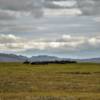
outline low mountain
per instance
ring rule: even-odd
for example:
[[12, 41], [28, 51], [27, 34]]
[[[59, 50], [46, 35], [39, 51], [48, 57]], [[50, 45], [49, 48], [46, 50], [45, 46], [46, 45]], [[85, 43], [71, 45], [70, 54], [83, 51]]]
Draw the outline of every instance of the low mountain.
[[96, 63], [100, 63], [100, 58], [87, 58], [89, 59], [84, 59], [78, 60], [81, 62], [89, 62]]
[[41, 55], [38, 56], [32, 56], [30, 59], [31, 62], [35, 62], [40, 61], [40, 62], [45, 61], [56, 61], [57, 60], [58, 61], [63, 59], [53, 56]]
[[19, 55], [9, 54], [0, 53], [0, 62], [22, 62], [28, 59], [27, 57]]
[[100, 58], [96, 58], [82, 59], [72, 59], [64, 58], [60, 58], [58, 57], [45, 55], [33, 56], [29, 58], [25, 56], [12, 54], [8, 54], [0, 53], [0, 62], [21, 62], [28, 61], [33, 62], [37, 62], [50, 61], [63, 61], [61, 60], [67, 61], [71, 61], [84, 62], [89, 62], [96, 63], [100, 63]]

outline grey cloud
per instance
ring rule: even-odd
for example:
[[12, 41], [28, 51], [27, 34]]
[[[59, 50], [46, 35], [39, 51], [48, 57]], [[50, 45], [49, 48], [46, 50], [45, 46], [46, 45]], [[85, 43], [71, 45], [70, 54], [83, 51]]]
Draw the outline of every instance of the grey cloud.
[[11, 20], [15, 18], [14, 16], [13, 16], [8, 12], [1, 10], [0, 11], [0, 20]]
[[46, 18], [45, 17], [41, 19], [33, 20], [27, 19], [24, 21], [20, 20], [22, 21], [0, 21], [0, 33], [4, 33], [8, 34], [11, 33], [16, 35], [17, 34], [22, 35], [23, 33], [23, 36], [28, 36], [32, 37], [33, 36], [38, 38], [43, 37], [47, 37], [49, 38], [52, 34], [52, 37], [55, 33], [57, 35], [53, 37], [55, 37], [62, 34], [66, 34], [81, 35], [79, 34], [84, 35], [86, 35], [99, 34], [100, 30], [99, 25], [100, 27], [100, 23], [98, 23], [95, 21], [94, 20], [95, 17], [87, 16], [89, 17], [80, 16], [82, 17], [73, 16], [75, 17], [65, 16], [59, 17], [60, 16], [56, 17], [52, 17]]
[[[82, 15], [100, 15], [100, 0], [0, 0], [0, 10], [3, 12], [0, 12], [0, 20], [10, 20], [16, 18], [16, 16], [21, 16], [21, 13], [29, 13], [35, 17], [35, 18], [39, 18], [43, 16], [44, 14], [44, 9], [48, 9], [46, 8], [53, 9], [58, 9], [58, 11], [59, 13], [59, 9], [72, 9], [76, 8], [82, 11]], [[54, 3], [54, 1], [58, 2], [65, 1], [70, 1], [70, 3], [72, 2], [76, 2], [75, 5], [71, 6], [73, 5], [69, 6], [62, 6]]]
[[[30, 0], [27, 1], [28, 0], [0, 0], [0, 7], [1, 9], [5, 9], [9, 10], [7, 9], [11, 10], [15, 10], [13, 11], [18, 10], [16, 11], [23, 10], [28, 10], [29, 8], [28, 7], [30, 4]], [[29, 3], [27, 2], [29, 1]]]
[[100, 15], [100, 0], [77, 0], [77, 4], [79, 8], [83, 13], [83, 15]]
[[[22, 12], [29, 12], [34, 16], [37, 18], [37, 17], [41, 17], [43, 15], [42, 6], [43, 8], [42, 4], [42, 0], [0, 0], [0, 9], [3, 11], [9, 11], [7, 10], [11, 11], [24, 13]], [[9, 17], [6, 12], [5, 16]]]
[[51, 38], [51, 40], [49, 37], [49, 40], [44, 37], [45, 38], [41, 38], [41, 40], [37, 39], [30, 39], [30, 40], [26, 38], [16, 36], [16, 35], [9, 34], [7, 35], [4, 34], [0, 35], [0, 52], [6, 52], [6, 53], [8, 52], [12, 53], [23, 54], [28, 55], [28, 56], [33, 54], [33, 51], [35, 55], [44, 54], [49, 54], [59, 56], [59, 55], [63, 55], [68, 57], [70, 54], [72, 57], [80, 55], [85, 57], [89, 56], [90, 53], [90, 56], [93, 56], [93, 53], [98, 52], [97, 56], [99, 54], [100, 48], [100, 35], [88, 37], [80, 36], [62, 35], [62, 36], [58, 38], [56, 36], [55, 40]]
[[67, 9], [72, 7], [76, 7], [77, 6], [73, 4], [73, 6], [68, 4], [69, 5], [64, 6], [56, 4], [55, 2], [59, 2], [60, 3], [62, 1], [68, 1], [64, 3], [75, 3], [77, 1], [73, 0], [45, 0], [44, 5], [46, 8], [57, 9], [63, 9], [67, 8]]
[[29, 40], [25, 38], [18, 37], [14, 35], [10, 34], [6, 35], [2, 34], [0, 36], [0, 49], [3, 50], [4, 48], [4, 50], [8, 49], [11, 50], [15, 50], [16, 47], [16, 52], [18, 49], [18, 51], [31, 49], [46, 50], [50, 49], [55, 50], [59, 49], [59, 47], [61, 51], [64, 50], [80, 50], [85, 48], [83, 47], [87, 48], [85, 47], [99, 47], [100, 41], [100, 36], [89, 37], [77, 36], [77, 37], [69, 35], [63, 35], [59, 38], [55, 38], [55, 40], [51, 39], [47, 40], [49, 39], [44, 38], [32, 40], [32, 39]]
[[[100, 15], [100, 0], [46, 0], [45, 2], [45, 6], [48, 8], [52, 8], [56, 9], [54, 8], [59, 9], [66, 9], [64, 8], [68, 9], [73, 8], [77, 8], [81, 10], [82, 11], [82, 15]], [[65, 1], [76, 2], [75, 5], [71, 6], [62, 6], [52, 3], [55, 1], [60, 3], [61, 1]]]
[[41, 8], [42, 6], [42, 0], [0, 0], [0, 8], [3, 9], [12, 10], [16, 11], [14, 10], [19, 11], [29, 11], [33, 9], [34, 8]]

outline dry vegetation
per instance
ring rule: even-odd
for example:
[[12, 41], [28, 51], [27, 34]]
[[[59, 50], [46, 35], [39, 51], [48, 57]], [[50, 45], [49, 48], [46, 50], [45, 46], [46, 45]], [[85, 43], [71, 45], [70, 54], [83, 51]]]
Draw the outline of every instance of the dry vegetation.
[[58, 64], [40, 65], [27, 65], [19, 63], [0, 63], [0, 100], [100, 100], [100, 64], [91, 64], [87, 63], [79, 64]]

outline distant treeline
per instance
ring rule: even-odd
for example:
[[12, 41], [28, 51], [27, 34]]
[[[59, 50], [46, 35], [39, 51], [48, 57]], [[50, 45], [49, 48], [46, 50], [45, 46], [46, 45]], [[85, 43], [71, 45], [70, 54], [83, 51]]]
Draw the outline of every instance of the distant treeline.
[[33, 64], [31, 65], [38, 64], [66, 64], [73, 63], [77, 63], [77, 61], [66, 60], [62, 60], [60, 61], [37, 61], [35, 62], [25, 61], [24, 64]]

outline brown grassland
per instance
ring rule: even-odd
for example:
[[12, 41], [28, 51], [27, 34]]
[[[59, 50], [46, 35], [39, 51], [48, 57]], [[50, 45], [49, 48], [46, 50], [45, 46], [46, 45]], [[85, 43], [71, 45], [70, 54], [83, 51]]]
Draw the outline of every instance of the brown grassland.
[[85, 63], [73, 64], [57, 64], [39, 65], [33, 65], [29, 64], [27, 65], [19, 63], [0, 63], [0, 100], [100, 100], [100, 64]]

